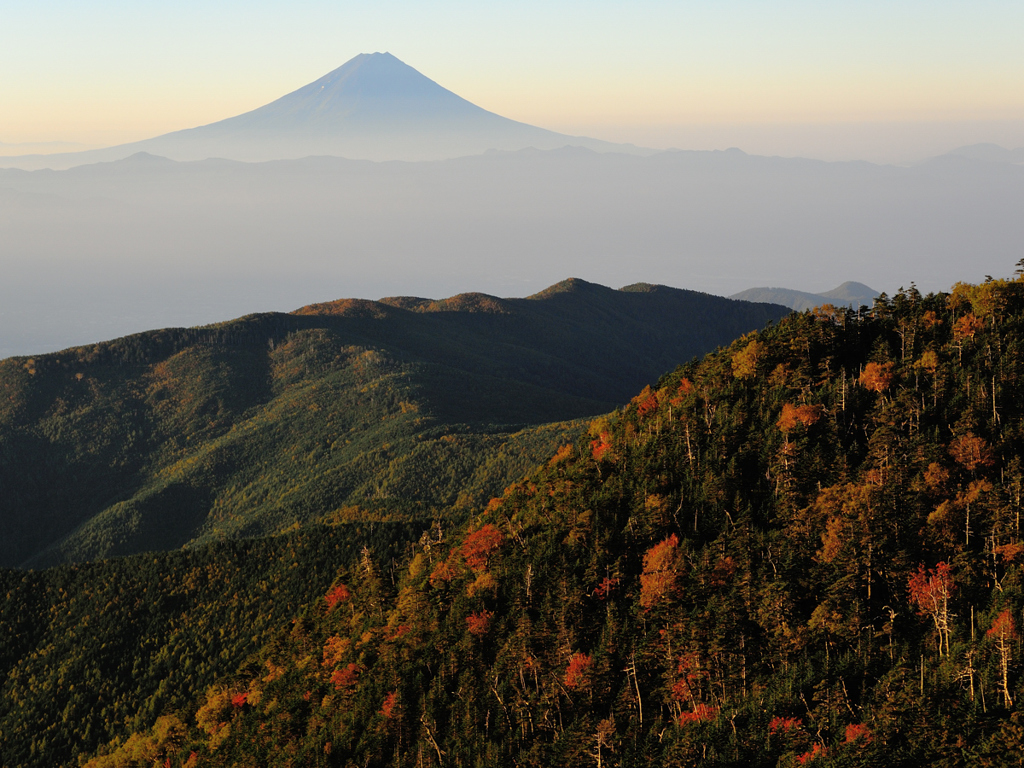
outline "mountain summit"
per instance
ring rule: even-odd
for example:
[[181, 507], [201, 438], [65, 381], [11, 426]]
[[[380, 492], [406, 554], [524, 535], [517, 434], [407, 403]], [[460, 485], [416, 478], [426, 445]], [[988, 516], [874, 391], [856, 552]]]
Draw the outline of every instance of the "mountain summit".
[[446, 89], [387, 52], [359, 55], [321, 78], [271, 103], [252, 111], [205, 127], [229, 130], [252, 128], [263, 130], [289, 130], [330, 132], [359, 125], [391, 129], [413, 122], [420, 128], [461, 127], [466, 120], [507, 129], [511, 127], [533, 128], [484, 110]]
[[61, 169], [88, 163], [119, 160], [141, 151], [181, 161], [200, 160], [215, 157], [244, 161], [263, 161], [321, 155], [373, 160], [432, 160], [479, 154], [488, 150], [553, 149], [569, 145], [598, 151], [643, 152], [636, 147], [565, 135], [508, 119], [479, 107], [448, 90], [388, 53], [360, 54], [324, 77], [255, 110], [207, 125], [179, 131], [139, 142], [85, 152], [5, 158], [2, 164], [26, 169], [47, 168]]

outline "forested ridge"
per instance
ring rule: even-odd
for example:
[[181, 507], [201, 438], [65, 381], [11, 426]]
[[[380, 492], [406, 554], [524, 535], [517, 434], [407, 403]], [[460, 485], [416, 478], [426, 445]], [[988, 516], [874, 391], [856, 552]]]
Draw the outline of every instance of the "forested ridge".
[[622, 765], [1020, 765], [1024, 728], [1019, 717], [1022, 606], [1020, 512], [1024, 467], [1024, 281], [1019, 277], [922, 297], [913, 287], [858, 313], [827, 308], [794, 316], [663, 377], [507, 489], [458, 532], [429, 528], [397, 568], [368, 550], [339, 567], [330, 585], [232, 675], [207, 688], [192, 707], [166, 710], [152, 727], [109, 743], [88, 765], [120, 765]]
[[618, 291], [570, 279], [526, 300], [468, 294], [441, 301], [406, 297], [376, 301], [348, 300], [307, 307], [290, 314], [261, 314], [203, 328], [160, 330], [47, 355], [0, 360], [0, 566], [35, 567], [275, 533], [358, 508], [408, 520], [448, 515], [458, 521], [581, 430], [575, 420], [608, 411], [679, 360], [702, 354], [785, 313], [785, 309], [643, 284]]
[[256, 651], [314, 595], [327, 589], [336, 575], [337, 563], [356, 559], [364, 546], [383, 564], [403, 555], [403, 543], [419, 534], [420, 525], [376, 521], [328, 526], [311, 526], [287, 535], [206, 545], [193, 550], [137, 555], [103, 562], [61, 566], [37, 572], [0, 569], [0, 749], [0, 766], [68, 764], [115, 738], [149, 726], [165, 710], [191, 707], [205, 689]]

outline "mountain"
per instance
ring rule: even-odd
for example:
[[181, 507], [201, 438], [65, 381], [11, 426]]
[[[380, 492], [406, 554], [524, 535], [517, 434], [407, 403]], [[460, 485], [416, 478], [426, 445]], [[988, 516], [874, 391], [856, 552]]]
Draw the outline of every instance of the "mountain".
[[35, 566], [275, 533], [317, 520], [426, 519], [464, 516], [580, 430], [580, 424], [551, 424], [607, 412], [680, 360], [699, 355], [786, 314], [786, 309], [645, 284], [614, 290], [579, 280], [566, 280], [526, 300], [467, 294], [440, 301], [402, 296], [381, 301], [345, 300], [307, 306], [291, 314], [262, 314], [203, 328], [155, 331], [57, 353], [0, 360], [0, 485], [0, 566]]
[[836, 288], [822, 293], [811, 293], [785, 288], [751, 288], [732, 295], [730, 298], [746, 301], [772, 303], [787, 306], [797, 311], [802, 311], [826, 304], [851, 307], [855, 309], [861, 306], [871, 306], [879, 292], [861, 283], [851, 281], [847, 281]]
[[1018, 164], [1024, 163], [1024, 147], [1013, 149], [1007, 149], [993, 143], [982, 143], [959, 147], [949, 152], [945, 156], [959, 157], [986, 162]]
[[119, 160], [141, 151], [183, 161], [215, 157], [246, 161], [264, 161], [322, 155], [374, 160], [431, 160], [477, 154], [490, 150], [549, 149], [570, 145], [602, 151], [651, 153], [636, 147], [565, 135], [505, 118], [476, 106], [434, 82], [389, 53], [360, 54], [323, 77], [262, 107], [215, 123], [110, 148], [83, 152], [3, 158], [0, 165], [25, 169], [68, 168], [83, 164]]
[[[1019, 279], [957, 285], [949, 295], [901, 291], [860, 314], [798, 313], [671, 372], [561, 448], [458, 528], [430, 529], [397, 560], [368, 547], [355, 559], [340, 551], [329, 587], [323, 569], [290, 564], [306, 554], [319, 565], [332, 546], [312, 547], [312, 528], [286, 548], [280, 540], [254, 552], [178, 553], [125, 560], [141, 573], [119, 580], [112, 563], [26, 575], [1, 573], [8, 606], [0, 632], [5, 736], [12, 766], [74, 763], [95, 768], [128, 765], [510, 765], [829, 766], [1014, 765], [1024, 744], [1017, 704], [1024, 693], [1017, 657], [1024, 588], [1018, 492], [1024, 483], [1024, 283]], [[225, 619], [218, 637], [214, 613], [198, 610], [192, 596], [222, 594], [224, 619], [247, 617], [265, 556], [271, 557], [264, 586], [287, 568], [308, 567], [310, 600], [290, 619], [260, 628], [261, 650], [243, 659], [230, 653], [253, 629]], [[184, 708], [175, 688], [157, 688], [162, 669], [187, 686], [176, 665], [179, 651], [188, 662], [231, 658], [235, 664]], [[114, 617], [138, 622], [144, 640], [107, 628]], [[274, 616], [294, 583], [272, 592]], [[83, 728], [76, 714], [107, 710]], [[208, 581], [227, 577], [235, 594]], [[127, 658], [138, 666], [137, 684], [128, 673]]]

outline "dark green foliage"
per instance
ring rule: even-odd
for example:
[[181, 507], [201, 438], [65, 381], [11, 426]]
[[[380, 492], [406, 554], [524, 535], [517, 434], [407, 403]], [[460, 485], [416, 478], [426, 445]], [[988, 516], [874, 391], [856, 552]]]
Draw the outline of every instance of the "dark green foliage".
[[369, 546], [383, 562], [401, 554], [393, 542], [414, 538], [421, 531], [398, 524], [369, 524], [309, 528], [287, 536], [211, 545], [188, 551], [140, 555], [104, 562], [54, 568], [39, 573], [0, 570], [0, 751], [3, 766], [62, 764], [116, 737], [150, 727], [162, 711], [191, 707], [206, 688], [255, 651], [305, 604], [320, 597], [337, 576], [338, 563], [354, 560], [362, 546]]
[[[207, 692], [196, 712], [179, 714], [184, 735], [173, 745], [155, 731], [137, 734], [131, 748], [174, 765], [485, 765], [960, 766], [1017, 764], [1023, 745], [1019, 717], [1024, 545], [1019, 529], [1024, 447], [1024, 282], [995, 281], [925, 298], [912, 289], [879, 301], [871, 312], [823, 311], [796, 316], [666, 376], [617, 413], [592, 423], [588, 434], [511, 488], [456, 536], [426, 535], [392, 580], [386, 563], [368, 554], [341, 576], [346, 600], [314, 603], [246, 668]], [[93, 765], [133, 764], [129, 747], [113, 743]]]
[[436, 303], [420, 299], [339, 302], [305, 308], [291, 315], [255, 315], [218, 326], [158, 331], [49, 355], [0, 361], [0, 458], [0, 565], [25, 567], [84, 560], [233, 537], [271, 534], [357, 505], [407, 519], [455, 514], [484, 502], [579, 431], [579, 424], [535, 427], [604, 412], [675, 362], [706, 351], [782, 313], [779, 309], [664, 288], [622, 292], [570, 280], [542, 297], [509, 301], [471, 294]]

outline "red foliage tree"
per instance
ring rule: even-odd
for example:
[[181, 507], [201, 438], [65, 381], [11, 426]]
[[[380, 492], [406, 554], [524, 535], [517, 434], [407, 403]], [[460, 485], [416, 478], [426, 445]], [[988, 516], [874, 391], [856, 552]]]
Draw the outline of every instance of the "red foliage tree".
[[570, 658], [565, 674], [564, 682], [567, 688], [576, 689], [585, 686], [589, 680], [589, 673], [592, 663], [590, 655], [576, 652]]
[[872, 735], [867, 725], [857, 723], [847, 725], [845, 732], [845, 737], [844, 744], [850, 744], [859, 741], [862, 743], [870, 742]]
[[973, 339], [977, 332], [981, 331], [984, 326], [983, 320], [972, 313], [967, 313], [958, 319], [953, 326], [953, 332], [955, 340], [960, 340], [969, 338]]
[[361, 671], [359, 665], [353, 662], [348, 664], [345, 668], [337, 670], [333, 673], [330, 680], [338, 690], [355, 686], [358, 681]]
[[385, 719], [391, 719], [395, 714], [395, 710], [398, 703], [398, 694], [397, 690], [389, 693], [384, 699], [380, 713]]
[[656, 392], [655, 393], [648, 384], [640, 394], [636, 396], [633, 400], [637, 407], [637, 412], [639, 417], [643, 417], [658, 410], [659, 402]]
[[1014, 562], [1024, 551], [1024, 544], [1018, 543], [1010, 543], [993, 547], [993, 554], [998, 555], [1004, 562]]
[[346, 602], [351, 598], [351, 593], [347, 587], [343, 584], [338, 584], [329, 591], [325, 596], [325, 600], [329, 611], [333, 610], [338, 604]]
[[922, 564], [916, 573], [909, 579], [908, 586], [911, 604], [932, 618], [938, 634], [938, 650], [940, 656], [949, 653], [949, 638], [951, 631], [949, 600], [955, 588], [951, 567], [946, 562], [941, 562], [927, 572]]
[[596, 598], [602, 601], [606, 600], [617, 587], [619, 582], [617, 578], [605, 577], [599, 585], [594, 589], [593, 594]]
[[781, 732], [786, 733], [800, 728], [803, 724], [801, 718], [784, 717], [776, 716], [769, 722], [769, 734], [774, 735]]
[[459, 571], [455, 564], [451, 562], [452, 558], [450, 556], [447, 560], [439, 561], [434, 568], [429, 578], [431, 585], [437, 588], [439, 584], [450, 582], [458, 576]]
[[796, 757], [797, 763], [802, 765], [817, 760], [818, 758], [826, 756], [828, 750], [818, 743], [815, 743], [811, 749], [803, 754]]
[[693, 653], [687, 653], [680, 658], [677, 667], [677, 677], [671, 688], [672, 699], [676, 702], [689, 702], [694, 708], [698, 704], [697, 695], [699, 693], [698, 684], [702, 676], [698, 668], [698, 657]]
[[784, 433], [788, 433], [794, 430], [799, 426], [807, 427], [812, 425], [820, 419], [823, 408], [819, 405], [796, 405], [785, 403], [776, 426]]
[[591, 441], [592, 455], [595, 461], [601, 461], [608, 453], [612, 449], [611, 437], [610, 433], [605, 431], [600, 433], [599, 438]]
[[473, 571], [480, 571], [485, 569], [491, 556], [504, 543], [504, 536], [498, 528], [491, 524], [487, 524], [466, 537], [461, 548], [461, 552], [465, 561]]
[[1001, 680], [1001, 691], [1003, 695], [1005, 708], [1009, 709], [1013, 703], [1008, 682], [1009, 665], [1011, 660], [1012, 642], [1017, 636], [1015, 624], [1010, 610], [1003, 610], [994, 621], [992, 627], [986, 632], [987, 636], [994, 639], [999, 653]]
[[490, 628], [491, 621], [493, 617], [493, 612], [484, 610], [479, 612], [472, 613], [466, 617], [467, 629], [473, 635], [479, 637], [486, 635]]
[[694, 723], [711, 721], [717, 717], [720, 708], [701, 703], [697, 703], [692, 710], [682, 712], [678, 719], [679, 726], [682, 726]]

